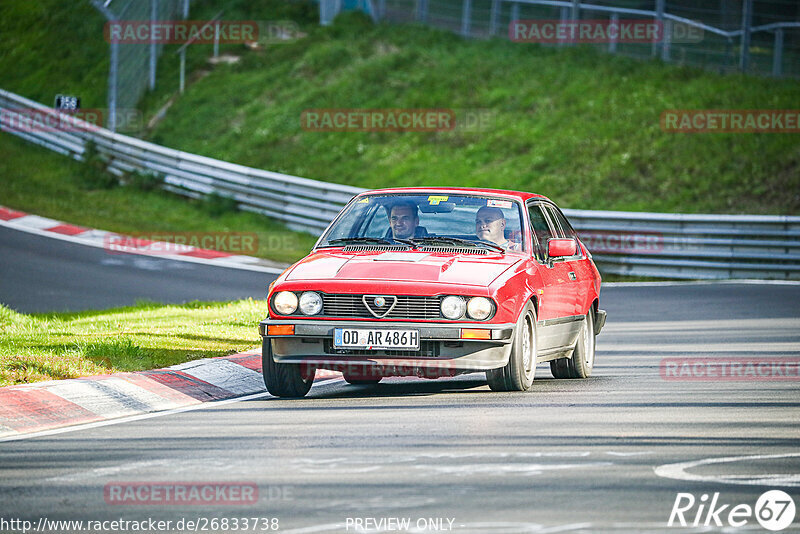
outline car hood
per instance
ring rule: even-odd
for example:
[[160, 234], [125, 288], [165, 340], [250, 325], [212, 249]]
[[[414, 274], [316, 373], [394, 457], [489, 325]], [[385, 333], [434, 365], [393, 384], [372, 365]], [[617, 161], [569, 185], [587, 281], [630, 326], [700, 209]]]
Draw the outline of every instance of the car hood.
[[501, 274], [522, 259], [519, 255], [506, 255], [491, 253], [484, 255], [428, 253], [411, 251], [407, 252], [362, 253], [354, 254], [320, 252], [313, 253], [297, 264], [285, 279], [290, 281], [305, 280], [373, 280], [435, 282], [450, 284], [487, 286]]

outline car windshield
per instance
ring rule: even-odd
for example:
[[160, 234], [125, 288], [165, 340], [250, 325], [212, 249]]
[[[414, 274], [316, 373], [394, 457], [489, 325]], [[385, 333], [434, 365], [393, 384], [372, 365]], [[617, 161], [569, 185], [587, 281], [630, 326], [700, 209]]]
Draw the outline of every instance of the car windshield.
[[362, 196], [351, 202], [319, 242], [318, 247], [344, 246], [351, 244], [365, 244], [374, 245], [387, 244], [463, 246], [483, 246], [497, 250], [523, 251], [523, 235], [521, 229], [521, 208], [519, 202], [503, 198], [475, 195], [427, 193], [423, 194], [379, 194]]

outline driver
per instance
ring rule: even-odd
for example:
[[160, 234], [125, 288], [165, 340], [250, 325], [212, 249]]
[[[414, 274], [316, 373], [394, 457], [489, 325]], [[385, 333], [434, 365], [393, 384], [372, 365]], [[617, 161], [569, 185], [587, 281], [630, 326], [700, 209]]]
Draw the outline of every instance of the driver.
[[507, 240], [504, 233], [506, 226], [506, 220], [501, 209], [494, 207], [483, 206], [476, 212], [476, 235], [481, 240], [492, 242], [507, 249], [512, 249], [516, 248], [516, 244]]
[[392, 237], [396, 239], [407, 239], [415, 237], [419, 223], [418, 208], [414, 202], [410, 201], [401, 201], [392, 205], [388, 216]]

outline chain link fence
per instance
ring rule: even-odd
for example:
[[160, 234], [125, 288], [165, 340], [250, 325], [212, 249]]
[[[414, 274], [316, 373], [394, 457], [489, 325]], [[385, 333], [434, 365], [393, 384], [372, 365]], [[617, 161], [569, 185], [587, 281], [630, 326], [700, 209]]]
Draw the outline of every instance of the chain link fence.
[[[781, 77], [800, 77], [800, 3], [795, 0], [719, 0], [700, 2], [693, 0], [593, 0], [589, 2], [566, 0], [366, 0], [363, 9], [375, 19], [395, 23], [421, 23], [452, 31], [471, 38], [509, 37], [511, 21], [603, 21], [618, 23], [622, 20], [655, 21], [663, 27], [663, 38], [649, 42], [626, 42], [622, 39], [587, 44], [609, 52], [645, 59], [658, 57], [667, 62], [696, 66], [724, 73], [742, 71], [750, 74]], [[329, 22], [341, 6], [341, 0], [321, 0], [321, 23]], [[568, 41], [542, 46], [569, 46]]]
[[[118, 110], [136, 108], [140, 98], [147, 89], [154, 89], [157, 81], [157, 61], [165, 45], [157, 43], [134, 44], [110, 42], [110, 66], [108, 84], [108, 128], [113, 131], [126, 126], [125, 122], [128, 118], [124, 115], [118, 114]], [[100, 11], [108, 22], [119, 21], [170, 21], [178, 18], [187, 19], [189, 10], [189, 0], [91, 0], [94, 7]]]

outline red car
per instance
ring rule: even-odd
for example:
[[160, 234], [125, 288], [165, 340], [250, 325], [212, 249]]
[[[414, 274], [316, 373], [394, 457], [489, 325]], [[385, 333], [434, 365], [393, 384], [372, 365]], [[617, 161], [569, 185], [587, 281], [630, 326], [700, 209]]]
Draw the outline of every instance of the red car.
[[591, 375], [595, 357], [595, 338], [605, 322], [606, 313], [599, 309], [600, 275], [590, 255], [559, 208], [544, 196], [514, 191], [462, 188], [400, 188], [365, 192], [351, 199], [319, 239], [309, 255], [283, 272], [268, 290], [268, 318], [260, 323], [264, 379], [269, 393], [283, 397], [302, 397], [309, 391], [317, 368], [341, 371], [346, 381], [356, 384], [376, 383], [386, 376], [418, 376], [432, 378], [484, 371], [492, 391], [526, 391], [532, 386], [536, 363], [549, 361], [555, 378], [585, 378]]

